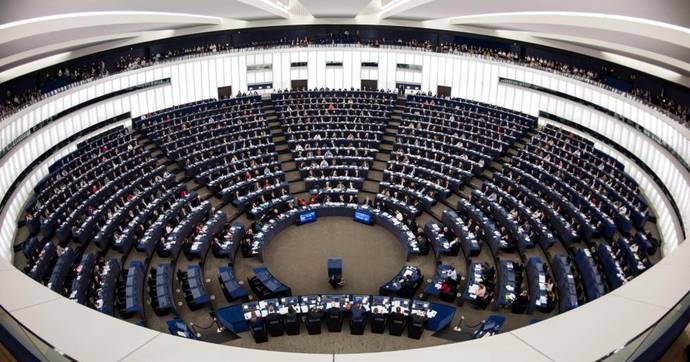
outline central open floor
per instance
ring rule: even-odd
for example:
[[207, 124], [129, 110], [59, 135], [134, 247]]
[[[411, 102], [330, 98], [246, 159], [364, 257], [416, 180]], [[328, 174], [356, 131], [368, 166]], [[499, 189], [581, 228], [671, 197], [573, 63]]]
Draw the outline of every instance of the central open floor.
[[[405, 263], [404, 247], [395, 236], [381, 226], [370, 226], [357, 223], [347, 217], [326, 217], [309, 224], [289, 227], [274, 238], [266, 249], [264, 263], [275, 276], [292, 288], [293, 295], [300, 295], [316, 293], [378, 294], [378, 288], [397, 274]], [[344, 286], [336, 290], [329, 285], [327, 275], [327, 261], [328, 257], [341, 257], [343, 261]]]

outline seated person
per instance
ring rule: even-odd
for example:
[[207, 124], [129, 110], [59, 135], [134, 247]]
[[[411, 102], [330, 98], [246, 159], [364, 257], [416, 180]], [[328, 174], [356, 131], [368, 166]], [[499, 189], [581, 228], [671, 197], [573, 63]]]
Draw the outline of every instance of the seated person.
[[366, 313], [366, 311], [363, 306], [359, 303], [356, 303], [353, 308], [352, 306], [351, 313], [351, 319], [354, 321], [363, 321], [365, 317]]
[[512, 312], [515, 313], [520, 314], [525, 313], [528, 307], [529, 303], [529, 295], [527, 291], [528, 290], [522, 290], [521, 292], [515, 300], [512, 305]]
[[329, 284], [334, 288], [338, 288], [344, 285], [344, 280], [340, 274], [333, 274], [329, 276]]

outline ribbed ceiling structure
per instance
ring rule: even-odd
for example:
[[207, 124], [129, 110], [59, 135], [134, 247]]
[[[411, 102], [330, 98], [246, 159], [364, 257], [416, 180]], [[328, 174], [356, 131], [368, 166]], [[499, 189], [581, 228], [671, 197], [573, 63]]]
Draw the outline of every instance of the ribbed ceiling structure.
[[690, 85], [690, 2], [686, 0], [667, 0], [651, 2], [647, 0], [582, 0], [569, 2], [548, 0], [490, 0], [478, 1], [456, 0], [351, 0], [347, 1], [325, 0], [151, 0], [147, 1], [121, 0], [84, 1], [79, 0], [3, 0], [0, 6], [0, 82], [36, 69], [87, 54], [111, 48], [179, 35], [250, 27], [280, 25], [335, 24], [399, 25], [474, 33], [541, 44], [586, 54], [626, 65], [686, 85]]

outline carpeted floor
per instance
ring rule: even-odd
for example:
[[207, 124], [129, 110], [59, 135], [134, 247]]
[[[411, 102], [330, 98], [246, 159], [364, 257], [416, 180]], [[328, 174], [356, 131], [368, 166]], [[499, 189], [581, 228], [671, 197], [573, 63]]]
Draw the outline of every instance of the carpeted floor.
[[[378, 288], [393, 277], [405, 264], [418, 265], [427, 279], [431, 278], [435, 270], [435, 262], [432, 255], [412, 257], [410, 261], [405, 261], [403, 247], [395, 236], [382, 227], [362, 225], [343, 217], [326, 217], [306, 225], [289, 227], [273, 239], [266, 250], [264, 263], [277, 278], [292, 288], [293, 295], [320, 294], [339, 292], [350, 294], [378, 294]], [[435, 337], [427, 330], [420, 340], [408, 339], [405, 334], [400, 337], [383, 334], [369, 333], [369, 325], [363, 336], [350, 335], [347, 319], [341, 333], [329, 333], [324, 324], [321, 335], [308, 335], [303, 325], [300, 336], [286, 336], [272, 338], [266, 343], [256, 344], [249, 333], [241, 333], [241, 339], [230, 341], [226, 345], [290, 352], [331, 353], [359, 353], [418, 348], [450, 343], [448, 339]], [[339, 256], [343, 258], [345, 285], [335, 291], [328, 283], [326, 263], [328, 256]], [[467, 321], [474, 324], [497, 312], [474, 309], [468, 305], [458, 309], [453, 325], [458, 322], [461, 315], [465, 315]], [[243, 280], [252, 275], [251, 268], [261, 264], [255, 259], [245, 259], [240, 256], [236, 261], [235, 268], [239, 278]], [[529, 316], [517, 315], [505, 326], [511, 329], [527, 324]], [[464, 262], [460, 256], [444, 257], [444, 262], [455, 264], [464, 275]]]
[[[289, 227], [272, 240], [266, 250], [264, 263], [277, 278], [292, 288], [293, 295], [299, 295], [315, 293], [320, 294], [334, 292], [352, 294], [378, 294], [378, 288], [397, 274], [405, 263], [404, 247], [393, 234], [380, 226], [370, 226], [357, 223], [346, 217], [327, 217], [305, 225]], [[343, 266], [344, 286], [336, 290], [331, 287], [327, 278], [327, 257], [343, 257]]]

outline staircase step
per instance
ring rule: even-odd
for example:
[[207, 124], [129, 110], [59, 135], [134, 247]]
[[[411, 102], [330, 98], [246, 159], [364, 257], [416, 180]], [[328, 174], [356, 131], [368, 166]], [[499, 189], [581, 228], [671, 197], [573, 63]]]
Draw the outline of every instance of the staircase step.
[[278, 160], [281, 162], [294, 162], [292, 154], [289, 152], [285, 153], [282, 153], [278, 155]]
[[376, 156], [375, 159], [376, 161], [387, 162], [390, 158], [390, 153], [379, 152]]
[[295, 182], [289, 183], [289, 192], [294, 195], [295, 194], [299, 193], [306, 192], [306, 186], [304, 182], [300, 180]]
[[378, 182], [369, 180], [365, 180], [363, 184], [362, 190], [365, 191], [373, 193], [378, 193], [379, 189], [379, 186]]
[[297, 181], [301, 179], [301, 175], [300, 175], [299, 171], [295, 170], [294, 171], [290, 171], [285, 173], [285, 177], [286, 181], [290, 182]]
[[382, 169], [380, 170], [386, 169], [387, 165], [388, 164], [384, 161], [375, 160], [372, 165], [372, 169]]
[[384, 135], [383, 140], [383, 141], [394, 142], [395, 142], [395, 137], [393, 136], [388, 135]]
[[[288, 160], [286, 161], [282, 161], [281, 164], [281, 169], [285, 172], [289, 171], [296, 170], [296, 164], [294, 161]], [[281, 155], [280, 154], [279, 159]]]
[[381, 181], [383, 177], [383, 173], [382, 171], [370, 170], [368, 174], [368, 175], [367, 179], [375, 181]]

